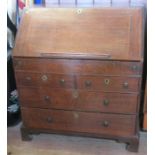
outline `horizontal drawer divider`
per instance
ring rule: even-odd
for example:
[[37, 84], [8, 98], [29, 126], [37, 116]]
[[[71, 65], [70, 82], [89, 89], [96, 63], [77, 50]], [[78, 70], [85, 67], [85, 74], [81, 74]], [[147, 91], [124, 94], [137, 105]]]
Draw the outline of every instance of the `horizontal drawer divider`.
[[47, 108], [43, 108], [33, 107], [29, 108], [31, 107], [22, 106], [21, 109], [24, 108], [33, 109], [37, 109], [41, 110], [39, 109], [50, 110], [54, 110], [63, 111], [76, 112], [92, 113], [108, 114], [114, 114], [118, 115], [116, 114], [121, 115], [133, 115], [137, 116], [140, 114], [137, 113], [135, 113], [131, 114], [133, 113], [129, 114], [125, 113], [119, 113], [109, 112], [105, 112], [91, 111], [79, 110], [75, 109], [77, 110], [69, 110], [63, 109], [49, 108], [51, 109]]
[[60, 75], [64, 75], [79, 76], [101, 76], [105, 77], [103, 76], [116, 77], [127, 77], [140, 78], [143, 76], [139, 74], [140, 75], [134, 74], [136, 75], [132, 74], [134, 75], [123, 75], [125, 74], [121, 75], [122, 74], [118, 75], [120, 74], [117, 75], [113, 74], [115, 75], [109, 74], [86, 74], [72, 73], [68, 74], [70, 73], [65, 74], [57, 72], [41, 72], [33, 71], [19, 70], [15, 69], [15, 72], [29, 73], [44, 74], [49, 74]]
[[84, 60], [88, 60], [92, 61], [90, 60], [103, 61], [108, 61], [106, 62], [110, 61], [125, 62], [135, 62], [139, 63], [137, 62], [143, 63], [144, 59], [143, 61], [143, 58], [140, 58], [136, 60], [137, 59], [128, 60], [130, 59], [118, 59], [120, 58], [116, 59], [115, 58], [111, 59], [100, 59], [90, 58], [92, 59], [88, 58], [85, 58], [81, 59], [83, 58], [79, 58], [69, 57], [71, 58], [67, 57], [69, 58], [59, 57], [61, 58], [55, 57], [56, 58], [43, 57], [39, 56], [35, 57], [30, 56], [26, 55], [28, 56], [14, 56], [14, 59], [21, 59], [25, 60], [23, 59], [27, 60], [30, 59], [28, 60], [33, 59], [31, 60], [35, 59], [38, 60], [36, 59], [41, 59], [39, 60], [43, 59], [58, 60], [82, 60], [80, 59]]
[[[50, 88], [51, 90], [51, 91], [56, 89], [57, 90], [70, 90], [79, 91], [83, 91], [86, 89], [72, 89], [64, 88], [66, 89], [62, 88], [53, 88], [46, 86], [42, 87], [41, 85], [41, 87], [33, 86], [23, 86], [19, 85], [18, 88], [36, 88], [41, 89]], [[111, 93], [126, 94], [140, 94], [142, 93], [138, 91], [136, 92], [131, 92], [121, 91], [123, 92], [117, 91], [109, 91], [95, 90], [88, 90], [87, 88], [87, 92], [98, 92], [102, 93], [100, 92], [107, 93]]]

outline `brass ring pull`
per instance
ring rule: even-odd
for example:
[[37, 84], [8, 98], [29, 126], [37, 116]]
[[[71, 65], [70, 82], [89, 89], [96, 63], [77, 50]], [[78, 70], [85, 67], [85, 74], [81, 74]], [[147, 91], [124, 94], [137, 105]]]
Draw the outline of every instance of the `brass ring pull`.
[[124, 82], [123, 85], [124, 88], [128, 88], [129, 85], [128, 82]]
[[108, 106], [109, 104], [109, 100], [107, 99], [106, 98], [103, 102], [104, 106]]
[[109, 126], [109, 122], [108, 121], [104, 121], [102, 124], [102, 126], [107, 127]]
[[109, 85], [110, 81], [109, 79], [105, 79], [104, 82], [106, 85]]
[[44, 75], [41, 77], [42, 81], [47, 81], [48, 79], [47, 75]]
[[85, 80], [85, 85], [86, 87], [90, 87], [92, 84], [92, 82], [88, 80], [86, 82]]

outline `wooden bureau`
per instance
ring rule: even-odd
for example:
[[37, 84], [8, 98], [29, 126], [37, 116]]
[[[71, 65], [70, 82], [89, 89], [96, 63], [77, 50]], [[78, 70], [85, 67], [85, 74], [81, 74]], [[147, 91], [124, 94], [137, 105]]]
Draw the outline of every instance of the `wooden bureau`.
[[127, 149], [130, 151], [137, 151], [139, 142], [138, 123], [139, 106], [141, 91], [141, 83], [143, 67], [143, 25], [144, 19], [143, 14], [144, 12], [143, 7], [136, 6], [116, 7], [103, 7], [47, 8], [37, 8], [28, 10], [23, 16], [16, 40], [13, 56], [16, 79], [20, 100], [23, 124], [21, 128], [22, 140], [31, 140], [30, 134], [46, 132], [49, 133], [61, 133], [95, 137], [113, 139], [127, 143]]

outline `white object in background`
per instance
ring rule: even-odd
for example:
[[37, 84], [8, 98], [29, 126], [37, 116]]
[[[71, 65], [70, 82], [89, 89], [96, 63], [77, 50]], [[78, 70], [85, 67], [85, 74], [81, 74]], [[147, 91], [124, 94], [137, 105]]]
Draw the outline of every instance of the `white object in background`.
[[93, 4], [93, 0], [77, 0], [77, 3], [80, 4]]
[[77, 0], [77, 5], [82, 6], [93, 6], [94, 2], [94, 0]]
[[102, 6], [103, 4], [104, 7], [109, 6], [111, 6], [111, 1], [113, 0], [94, 0], [94, 5], [97, 6]]
[[119, 6], [117, 7], [123, 6], [123, 7], [131, 5], [130, 4], [130, 0], [118, 0], [120, 1], [116, 0], [112, 0], [112, 5], [115, 6]]
[[45, 5], [46, 7], [50, 6], [50, 7], [54, 6], [58, 6], [59, 5], [59, 1], [57, 0], [45, 0]]
[[62, 0], [60, 1], [62, 5], [75, 5], [76, 1], [77, 0]]
[[133, 5], [139, 3], [137, 4], [142, 4], [146, 6], [147, 4], [147, 0], [131, 0], [131, 1]]
[[25, 0], [25, 6], [28, 8], [33, 6], [34, 4], [34, 0]]
[[[16, 20], [16, 14], [17, 16], [16, 9], [16, 0], [7, 0], [7, 9], [8, 15], [10, 19], [14, 25], [17, 25]], [[7, 40], [9, 44], [9, 45], [12, 49], [14, 46], [14, 38], [13, 34], [9, 28], [7, 28]]]
[[7, 0], [7, 8], [8, 14], [12, 22], [12, 23], [16, 25], [16, 0]]

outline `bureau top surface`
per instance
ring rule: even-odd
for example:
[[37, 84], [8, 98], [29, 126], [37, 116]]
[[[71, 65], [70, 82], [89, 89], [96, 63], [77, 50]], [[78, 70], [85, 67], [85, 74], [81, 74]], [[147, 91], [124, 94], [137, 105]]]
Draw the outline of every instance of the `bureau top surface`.
[[142, 7], [108, 7], [104, 8], [100, 7], [89, 8], [85, 7], [77, 8], [34, 8], [29, 10], [25, 12], [22, 19], [17, 36], [15, 46], [13, 53], [13, 56], [20, 57], [32, 57], [71, 58], [105, 59], [126, 60], [141, 60], [143, 56], [142, 57], [143, 45], [143, 11]]

